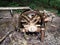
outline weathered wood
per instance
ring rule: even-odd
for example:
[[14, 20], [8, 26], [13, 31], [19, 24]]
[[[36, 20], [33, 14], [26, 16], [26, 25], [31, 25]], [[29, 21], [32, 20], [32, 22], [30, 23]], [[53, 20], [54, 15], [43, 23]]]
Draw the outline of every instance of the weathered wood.
[[30, 9], [30, 7], [0, 7], [0, 10], [12, 10], [23, 9]]

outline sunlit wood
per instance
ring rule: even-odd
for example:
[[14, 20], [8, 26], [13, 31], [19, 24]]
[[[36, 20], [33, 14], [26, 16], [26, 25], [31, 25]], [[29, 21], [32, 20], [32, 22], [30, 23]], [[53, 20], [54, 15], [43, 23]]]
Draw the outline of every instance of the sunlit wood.
[[0, 7], [0, 10], [12, 10], [23, 9], [30, 9], [30, 7]]
[[30, 21], [30, 20], [27, 16], [22, 14], [23, 18], [24, 18], [25, 16], [26, 20]]
[[40, 19], [40, 17], [37, 17], [37, 20], [33, 23], [36, 24]]
[[34, 21], [37, 17], [37, 15], [30, 21], [33, 22], [34, 22]]

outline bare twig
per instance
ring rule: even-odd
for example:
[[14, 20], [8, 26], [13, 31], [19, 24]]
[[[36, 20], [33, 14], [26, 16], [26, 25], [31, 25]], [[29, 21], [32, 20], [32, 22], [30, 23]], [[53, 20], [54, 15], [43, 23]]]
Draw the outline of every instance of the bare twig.
[[2, 43], [6, 38], [6, 37], [10, 35], [13, 31], [11, 31], [7, 32], [7, 34], [3, 37], [2, 38], [1, 40], [0, 38], [0, 43]]

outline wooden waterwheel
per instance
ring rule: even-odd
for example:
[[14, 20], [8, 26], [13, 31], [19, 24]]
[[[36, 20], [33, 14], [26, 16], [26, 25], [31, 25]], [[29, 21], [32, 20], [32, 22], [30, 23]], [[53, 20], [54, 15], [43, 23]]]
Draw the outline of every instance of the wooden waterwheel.
[[40, 38], [41, 36], [41, 41], [45, 40], [44, 39], [45, 31], [45, 24], [44, 19], [42, 13], [41, 13], [38, 11], [30, 11], [32, 10], [24, 12], [20, 15], [20, 16], [19, 20], [20, 18], [19, 23], [19, 27], [21, 32], [36, 32], [41, 33]]

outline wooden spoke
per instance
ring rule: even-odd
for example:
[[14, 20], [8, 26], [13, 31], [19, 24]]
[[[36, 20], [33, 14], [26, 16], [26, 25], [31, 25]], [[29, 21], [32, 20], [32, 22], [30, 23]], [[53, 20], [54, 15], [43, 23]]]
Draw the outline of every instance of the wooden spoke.
[[40, 17], [37, 17], [37, 20], [33, 23], [35, 24], [39, 21]]
[[24, 18], [22, 19], [25, 19], [26, 23], [30, 23]]
[[29, 19], [26, 15], [21, 15], [26, 18], [27, 21], [30, 21], [30, 17]]
[[33, 18], [34, 19], [30, 21], [33, 22], [34, 22], [35, 19], [36, 21], [37, 15]]
[[22, 18], [24, 18], [27, 24], [28, 23], [29, 25], [30, 20], [31, 19], [27, 17], [29, 16], [23, 15], [22, 14]]

